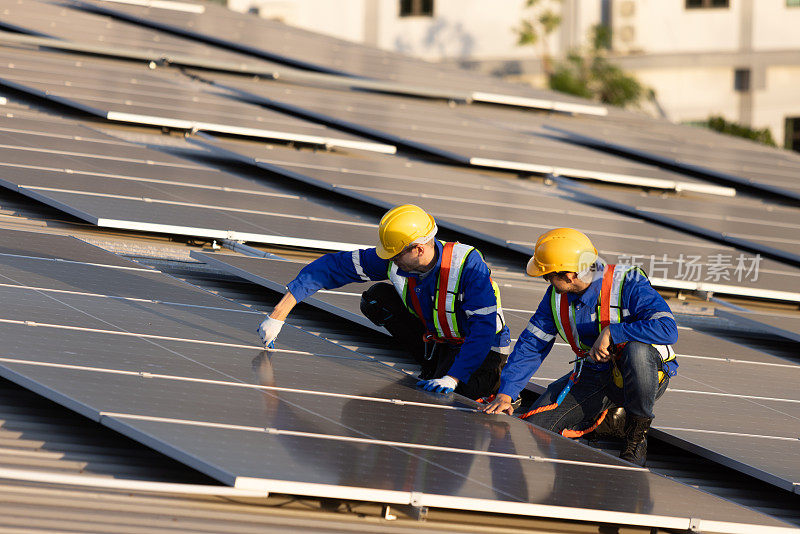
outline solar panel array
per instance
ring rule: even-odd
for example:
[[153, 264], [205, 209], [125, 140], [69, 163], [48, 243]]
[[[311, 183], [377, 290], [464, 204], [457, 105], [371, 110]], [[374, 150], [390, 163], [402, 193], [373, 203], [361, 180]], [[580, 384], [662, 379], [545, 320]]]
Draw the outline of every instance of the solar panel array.
[[[355, 82], [361, 79], [367, 82], [375, 79], [389, 82], [380, 86], [386, 91], [416, 95], [472, 100], [518, 106], [540, 108], [599, 115], [606, 115], [606, 107], [591, 104], [585, 100], [554, 92], [501, 82], [491, 77], [418, 60], [399, 54], [301, 30], [268, 20], [261, 20], [207, 4], [174, 3], [168, 7], [160, 7], [149, 2], [145, 5], [127, 2], [75, 1], [74, 5], [205, 42], [216, 44], [303, 69], [350, 77]], [[374, 84], [366, 83], [364, 87], [371, 88]]]
[[715, 135], [700, 128], [680, 128], [661, 122], [642, 120], [617, 124], [586, 121], [577, 117], [567, 119], [555, 117], [550, 126], [555, 131], [562, 132], [575, 141], [615, 150], [636, 157], [706, 176], [742, 190], [755, 190], [771, 196], [793, 201], [800, 200], [800, 186], [795, 178], [800, 170], [800, 157], [793, 153], [745, 142], [739, 139]]
[[[577, 178], [667, 189], [695, 190], [713, 194], [730, 195], [735, 193], [731, 188], [707, 184], [691, 178], [569, 144], [534, 131], [521, 135], [498, 124], [491, 109], [468, 106], [453, 106], [447, 102], [414, 100], [398, 96], [358, 93], [318, 87], [306, 87], [265, 80], [252, 80], [219, 73], [208, 75], [197, 73], [246, 101], [265, 105], [399, 146], [421, 151], [462, 164], [533, 173], [562, 175]], [[517, 117], [536, 131], [538, 119], [529, 117], [527, 112]]]
[[361, 220], [272, 186], [193, 163], [187, 160], [108, 136], [75, 124], [60, 124], [60, 129], [48, 122], [6, 116], [0, 118], [0, 184], [99, 226], [211, 238], [241, 239], [255, 242], [349, 250], [372, 241], [376, 227], [374, 223]]
[[[530, 183], [502, 181], [421, 162], [408, 163], [398, 158], [350, 158], [330, 154], [301, 152], [260, 145], [201, 139], [194, 140], [219, 154], [228, 155], [291, 178], [327, 188], [342, 194], [386, 208], [402, 203], [415, 203], [435, 214], [442, 226], [530, 255], [537, 236], [552, 227], [574, 227], [589, 234], [603, 257], [609, 261], [640, 262], [647, 269], [653, 282], [659, 286], [680, 289], [705, 289], [727, 294], [758, 296], [799, 302], [800, 294], [795, 290], [800, 272], [797, 268], [742, 252], [732, 248], [624, 215], [581, 204], [576, 197], [556, 192], [551, 188]], [[709, 264], [717, 257], [730, 263], [729, 269], [711, 273], [687, 269], [691, 260], [697, 268], [699, 257]]]
[[[791, 492], [800, 481], [796, 436], [800, 429], [800, 395], [792, 385], [800, 378], [800, 367], [770, 355], [730, 343], [687, 328], [681, 328], [679, 341], [674, 348], [679, 355], [680, 370], [655, 408], [654, 435]], [[256, 258], [230, 254], [192, 253], [193, 257], [281, 293], [303, 266], [303, 262]], [[501, 289], [506, 321], [513, 335], [523, 331], [545, 292], [536, 284], [514, 281], [512, 290], [506, 280], [494, 276]], [[308, 303], [361, 324], [365, 321], [359, 310], [360, 295], [368, 286], [364, 284], [351, 284], [338, 290], [318, 292]], [[559, 341], [532, 381], [531, 388], [539, 393], [552, 382], [571, 371], [568, 363], [574, 356], [568, 345]], [[757, 372], [757, 379], [751, 374]]]
[[[474, 413], [471, 405], [425, 393], [413, 387], [413, 380], [365, 357], [288, 326], [275, 350], [268, 353], [251, 341], [257, 313], [69, 238], [3, 231], [2, 242], [19, 244], [0, 253], [2, 292], [7, 303], [0, 319], [0, 334], [6, 342], [0, 361], [1, 374], [236, 487], [393, 503], [441, 506], [529, 515], [547, 512], [562, 517], [581, 517], [674, 528], [688, 528], [691, 522], [726, 531], [741, 523], [779, 527], [782, 523], [684, 486], [515, 420]], [[595, 488], [591, 494], [576, 498], [577, 487]]]
[[[530, 253], [536, 236], [550, 227], [571, 226], [588, 232], [607, 261], [640, 260], [658, 287], [719, 292], [744, 297], [800, 302], [794, 228], [800, 220], [794, 207], [729, 196], [759, 190], [788, 197], [797, 158], [759, 149], [700, 133], [686, 139], [730, 157], [702, 161], [715, 170], [702, 180], [580, 146], [563, 130], [602, 131], [661, 153], [676, 144], [681, 160], [675, 169], [702, 156], [679, 137], [686, 130], [615, 111], [605, 120], [343, 90], [367, 75], [363, 88], [466, 100], [498, 100], [531, 107], [568, 107], [589, 114], [606, 112], [577, 99], [513, 86], [232, 13], [212, 5], [169, 2], [144, 6], [90, 1], [56, 5], [21, 0], [5, 3], [4, 27], [87, 52], [94, 48], [107, 59], [54, 51], [40, 42], [7, 36], [0, 51], [0, 84], [51, 105], [60, 104], [102, 120], [186, 131], [196, 145], [172, 141], [189, 160], [68, 121], [8, 113], [0, 119], [0, 184], [99, 226], [345, 251], [374, 242], [376, 217], [341, 210], [346, 198], [375, 210], [411, 201], [433, 212], [443, 229], [505, 248], [514, 259]], [[740, 532], [782, 523], [683, 486], [512, 418], [472, 413], [475, 405], [463, 399], [431, 395], [414, 388], [415, 379], [288, 325], [274, 352], [263, 352], [254, 331], [260, 314], [72, 239], [0, 231], [0, 289], [8, 303], [0, 321], [0, 373], [227, 483], [265, 491], [680, 529]], [[682, 370], [658, 405], [654, 435], [792, 492], [800, 482], [797, 442], [800, 398], [791, 386], [800, 366], [684, 328], [678, 346]], [[203, 253], [198, 258], [279, 291], [301, 264]], [[544, 283], [496, 272], [512, 334], [520, 333], [544, 292]], [[293, 85], [206, 71], [179, 71], [158, 60], [149, 66], [130, 62], [168, 54], [220, 70], [275, 69], [270, 60], [326, 76], [295, 77]], [[474, 166], [611, 182], [670, 192], [663, 196], [555, 181], [563, 187], [477, 174]], [[372, 329], [357, 310], [358, 286], [316, 294], [310, 303]], [[530, 386], [541, 389], [568, 370], [569, 348], [559, 343]], [[199, 144], [216, 156], [268, 172], [260, 180], [216, 170]], [[300, 150], [214, 138], [199, 130], [339, 151]], [[686, 258], [740, 262], [686, 279]], [[392, 156], [396, 146], [474, 169]], [[296, 193], [309, 185], [334, 193], [330, 202]], [[635, 204], [639, 209], [615, 210], [615, 204]], [[88, 6], [107, 15], [77, 11]]]
[[145, 125], [151, 125], [190, 131], [203, 130], [221, 133], [327, 146], [335, 146], [392, 153], [396, 150], [393, 146], [363, 140], [344, 133], [334, 132], [325, 127], [220, 96], [206, 86], [179, 74], [163, 70], [152, 71], [143, 65], [131, 65], [110, 60], [90, 59], [83, 56], [52, 55], [48, 53], [3, 49], [0, 54], [0, 84], [110, 120]]

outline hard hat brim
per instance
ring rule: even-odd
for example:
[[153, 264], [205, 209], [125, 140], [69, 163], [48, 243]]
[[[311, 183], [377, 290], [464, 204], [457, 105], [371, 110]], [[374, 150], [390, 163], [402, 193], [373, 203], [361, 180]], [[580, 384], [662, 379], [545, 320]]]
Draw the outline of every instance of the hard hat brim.
[[377, 254], [379, 258], [386, 260], [391, 259], [395, 254], [385, 249], [379, 241], [375, 248]]

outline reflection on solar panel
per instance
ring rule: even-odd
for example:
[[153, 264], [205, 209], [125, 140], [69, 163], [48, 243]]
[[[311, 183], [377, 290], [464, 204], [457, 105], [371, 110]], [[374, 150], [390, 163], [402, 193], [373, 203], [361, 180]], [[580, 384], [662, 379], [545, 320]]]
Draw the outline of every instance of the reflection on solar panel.
[[[800, 377], [800, 366], [787, 364], [778, 358], [729, 343], [683, 327], [676, 349], [679, 355], [680, 373], [670, 381], [670, 388], [656, 406], [655, 435], [676, 445], [790, 491], [800, 482], [800, 463], [786, 460], [797, 456], [796, 434], [800, 431], [800, 393], [792, 386]], [[303, 266], [302, 262], [255, 258], [236, 255], [192, 252], [192, 257], [281, 293]], [[543, 293], [535, 284], [516, 282], [513, 290], [506, 290], [500, 282], [505, 315], [513, 337], [525, 328]], [[359, 312], [360, 293], [367, 287], [362, 284], [352, 284], [334, 291], [321, 291], [305, 302], [363, 325], [371, 325]], [[540, 392], [553, 381], [571, 371], [568, 363], [574, 356], [566, 343], [559, 342], [532, 381], [532, 387]]]
[[74, 136], [70, 136], [68, 127], [64, 125], [62, 135], [50, 136], [34, 121], [0, 117], [0, 165], [3, 169], [0, 184], [99, 226], [150, 231], [213, 238], [225, 238], [288, 245], [349, 250], [373, 241], [375, 226], [303, 198], [254, 181], [193, 164], [186, 160], [96, 133], [86, 128], [74, 127]]
[[617, 151], [637, 158], [699, 174], [743, 190], [756, 190], [771, 196], [784, 197], [795, 201], [800, 199], [800, 189], [796, 177], [800, 171], [800, 157], [790, 151], [774, 149], [731, 137], [713, 134], [701, 128], [678, 127], [665, 121], [642, 120], [638, 123], [632, 121], [622, 124], [614, 124], [594, 121], [570, 120], [554, 117], [549, 127], [553, 131], [561, 132], [574, 141]]
[[800, 343], [800, 320], [797, 316], [772, 312], [741, 311], [741, 312], [719, 309], [715, 310], [716, 315], [757, 331], [767, 332], [772, 335], [776, 336]]
[[367, 94], [329, 89], [294, 86], [271, 81], [253, 81], [218, 73], [211, 74], [197, 73], [220, 87], [225, 88], [247, 101], [283, 110], [326, 124], [461, 163], [477, 166], [544, 174], [550, 174], [654, 188], [693, 190], [713, 194], [730, 195], [736, 192], [731, 188], [712, 185], [666, 171], [560, 141], [538, 132], [536, 115], [525, 113], [523, 121], [534, 130], [522, 133], [508, 129], [494, 117], [490, 108], [471, 106], [454, 107], [444, 102], [429, 102], [388, 95]]
[[114, 121], [160, 126], [192, 131], [205, 130], [228, 134], [299, 142], [316, 145], [344, 147], [388, 153], [394, 153], [396, 147], [367, 141], [282, 114], [238, 102], [206, 90], [207, 86], [193, 81], [177, 73], [160, 70], [152, 71], [143, 66], [131, 66], [123, 63], [61, 54], [57, 55], [18, 50], [5, 50], [0, 57], [0, 84]]
[[[679, 484], [509, 417], [474, 414], [468, 401], [431, 395], [412, 387], [413, 380], [362, 356], [292, 327], [284, 328], [277, 349], [268, 353], [258, 346], [253, 328], [260, 315], [218, 298], [219, 306], [208, 305], [209, 295], [164, 277], [172, 302], [126, 298], [117, 290], [139, 282], [140, 271], [110, 265], [59, 262], [35, 257], [35, 248], [22, 255], [0, 256], [0, 271], [8, 283], [0, 288], [5, 304], [0, 323], [0, 334], [6, 342], [0, 361], [0, 374], [235, 487], [304, 495], [486, 511], [715, 532], [739, 532], [772, 526], [777, 534], [785, 524]], [[94, 294], [74, 269], [101, 274], [106, 294]], [[65, 249], [75, 258], [74, 239], [49, 236], [51, 255]], [[26, 243], [27, 234], [5, 231], [0, 242]], [[151, 280], [155, 294], [161, 289], [159, 280]], [[16, 262], [14, 270], [5, 269], [8, 258]]]
[[[143, 4], [77, 1], [72, 4], [134, 22], [265, 58], [307, 70], [351, 76], [355, 87], [360, 78], [365, 80], [363, 87], [398, 93], [487, 102], [595, 115], [605, 115], [608, 109], [585, 100], [555, 92], [536, 89], [523, 85], [505, 83], [488, 76], [415, 59], [399, 54], [293, 28], [277, 22], [239, 14], [213, 5], [203, 4], [200, 12], [159, 8], [151, 2]], [[375, 79], [391, 82], [377, 86], [368, 82]]]
[[[530, 255], [537, 236], [552, 227], [575, 227], [589, 234], [601, 253], [608, 261], [637, 262], [644, 265], [655, 285], [680, 289], [696, 289], [763, 298], [800, 301], [800, 294], [794, 290], [800, 273], [797, 269], [623, 215], [580, 204], [568, 194], [560, 194], [547, 187], [524, 182], [509, 182], [457, 171], [446, 167], [391, 158], [370, 159], [278, 149], [258, 145], [207, 140], [197, 142], [218, 153], [385, 208], [412, 201], [435, 215], [442, 226]], [[725, 280], [714, 273], [723, 271], [719, 258], [730, 258], [731, 264]]]

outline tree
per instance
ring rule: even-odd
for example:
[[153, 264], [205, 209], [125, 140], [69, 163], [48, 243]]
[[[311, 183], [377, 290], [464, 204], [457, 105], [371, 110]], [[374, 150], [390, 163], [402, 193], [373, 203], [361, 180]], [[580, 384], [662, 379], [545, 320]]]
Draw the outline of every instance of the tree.
[[598, 100], [603, 103], [621, 107], [638, 105], [644, 97], [652, 97], [654, 92], [641, 84], [635, 76], [627, 73], [607, 60], [603, 53], [610, 46], [610, 32], [606, 26], [598, 25], [592, 29], [589, 46], [582, 51], [572, 50], [565, 60], [558, 62], [553, 72], [549, 77], [549, 85], [551, 89], [592, 99]]
[[621, 107], [637, 105], [646, 97], [654, 100], [654, 92], [640, 83], [635, 76], [627, 73], [609, 61], [605, 56], [605, 51], [611, 47], [611, 31], [606, 25], [596, 25], [591, 29], [588, 45], [580, 49], [571, 50], [565, 59], [557, 62], [553, 65], [547, 46], [547, 36], [557, 29], [561, 22], [561, 15], [553, 10], [553, 3], [560, 3], [560, 0], [548, 0], [549, 4], [540, 0], [527, 0], [525, 8], [535, 10], [535, 16], [524, 19], [516, 30], [520, 46], [541, 44], [542, 50], [542, 66], [551, 89]]
[[522, 20], [520, 24], [515, 30], [518, 38], [517, 42], [518, 46], [534, 46], [538, 43], [541, 47], [541, 53], [542, 67], [546, 75], [550, 76], [553, 72], [552, 63], [546, 38], [560, 26], [562, 18], [560, 14], [554, 10], [556, 5], [560, 5], [561, 0], [526, 0], [526, 9], [534, 12], [530, 17]]

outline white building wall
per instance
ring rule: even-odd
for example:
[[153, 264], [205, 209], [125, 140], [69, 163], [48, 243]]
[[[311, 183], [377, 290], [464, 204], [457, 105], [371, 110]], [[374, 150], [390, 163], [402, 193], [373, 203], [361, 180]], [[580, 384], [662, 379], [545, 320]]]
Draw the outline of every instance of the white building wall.
[[279, 20], [289, 25], [333, 36], [339, 38], [356, 42], [363, 42], [365, 38], [365, 18], [366, 4], [369, 0], [228, 0], [228, 7], [235, 11], [257, 13], [260, 17]]
[[707, 119], [709, 115], [721, 115], [730, 120], [738, 121], [739, 107], [739, 96], [733, 89], [733, 72], [728, 67], [712, 68], [650, 69], [637, 70], [636, 75], [642, 83], [656, 89], [659, 102], [667, 111], [668, 119], [678, 122], [687, 121], [697, 121]]
[[766, 77], [766, 89], [755, 92], [755, 97], [753, 117], [753, 125], [758, 128], [769, 127], [777, 144], [781, 147], [784, 141], [785, 117], [800, 117], [800, 66], [776, 66], [767, 68]]
[[[384, 0], [380, 4], [380, 29], [378, 46], [430, 60], [471, 58], [480, 59], [503, 57], [536, 57], [538, 53], [536, 47], [518, 47], [516, 43], [517, 37], [513, 29], [518, 26], [523, 15], [524, 0], [500, 0], [494, 3], [483, 0], [434, 0], [434, 17], [399, 17], [397, 1]], [[556, 35], [550, 37], [550, 43], [558, 43]]]
[[753, 35], [753, 49], [758, 50], [775, 50], [800, 49], [800, 7], [786, 7], [786, 0], [753, 0], [756, 4]]
[[[739, 48], [740, 16], [741, 0], [730, 0], [730, 8], [698, 9], [685, 9], [685, 0], [618, 0], [613, 3], [613, 46], [615, 51], [642, 53], [666, 53], [704, 51], [734, 51]], [[758, 3], [764, 0], [753, 0]]]

